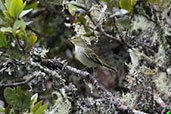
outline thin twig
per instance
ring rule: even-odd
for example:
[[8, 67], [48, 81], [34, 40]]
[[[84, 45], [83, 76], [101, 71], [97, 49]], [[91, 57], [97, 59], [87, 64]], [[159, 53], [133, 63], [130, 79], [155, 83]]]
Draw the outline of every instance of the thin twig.
[[32, 77], [22, 82], [18, 82], [9, 84], [0, 84], [0, 87], [14, 87], [27, 84], [28, 83], [32, 81], [36, 76], [32, 76]]
[[16, 38], [17, 42], [23, 53], [24, 55], [25, 53], [25, 49], [24, 48], [21, 44], [17, 36]]
[[166, 104], [159, 96], [155, 95], [154, 96], [154, 100], [163, 108], [167, 106]]
[[87, 15], [88, 16], [90, 20], [93, 24], [95, 26], [95, 30], [96, 28], [101, 34], [102, 32], [102, 35], [106, 36], [106, 37], [116, 41], [119, 43], [123, 43], [115, 37], [107, 33], [103, 30], [102, 26], [99, 26], [98, 22], [95, 22], [95, 19], [94, 21], [89, 11], [90, 10], [82, 6], [77, 4], [72, 4], [86, 11]]

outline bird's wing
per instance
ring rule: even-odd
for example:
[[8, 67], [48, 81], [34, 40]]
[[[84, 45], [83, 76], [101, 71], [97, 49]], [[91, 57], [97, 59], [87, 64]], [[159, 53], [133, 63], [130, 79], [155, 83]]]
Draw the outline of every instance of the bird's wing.
[[103, 62], [102, 61], [95, 53], [91, 48], [85, 48], [83, 53], [89, 58], [91, 58], [94, 62], [103, 66]]

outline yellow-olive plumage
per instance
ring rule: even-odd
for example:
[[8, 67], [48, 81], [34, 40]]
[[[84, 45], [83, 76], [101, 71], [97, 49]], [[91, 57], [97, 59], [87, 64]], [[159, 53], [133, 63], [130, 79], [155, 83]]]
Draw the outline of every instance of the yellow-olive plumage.
[[116, 69], [108, 65], [103, 62], [102, 61], [95, 53], [92, 49], [87, 46], [82, 39], [76, 36], [75, 36], [71, 38], [71, 42], [74, 44], [75, 48], [75, 53], [79, 61], [86, 66], [92, 68], [94, 68], [98, 66], [102, 66], [112, 71], [116, 71]]

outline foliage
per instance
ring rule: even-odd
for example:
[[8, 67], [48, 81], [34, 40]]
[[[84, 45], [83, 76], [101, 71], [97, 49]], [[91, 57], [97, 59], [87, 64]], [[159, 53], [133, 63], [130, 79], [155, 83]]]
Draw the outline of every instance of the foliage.
[[[23, 0], [6, 0], [4, 4], [2, 0], [1, 2], [1, 6], [3, 6], [3, 8], [1, 11], [1, 16], [0, 16], [2, 21], [0, 25], [1, 27], [0, 32], [1, 30], [1, 36], [2, 38], [0, 44], [0, 48], [2, 48], [5, 54], [6, 53], [7, 53], [9, 57], [16, 59], [24, 59], [28, 56], [27, 55], [36, 41], [37, 41], [37, 39], [36, 35], [32, 32], [28, 30], [26, 30], [26, 23], [23, 19], [22, 17], [31, 11], [31, 9], [23, 10], [25, 6], [26, 3], [23, 3]], [[16, 55], [20, 55], [21, 56], [16, 56]]]
[[21, 89], [22, 88], [18, 86], [16, 89], [16, 93], [14, 89], [7, 87], [9, 88], [5, 88], [4, 92], [4, 96], [6, 101], [9, 105], [8, 108], [7, 108], [0, 112], [10, 113], [9, 114], [13, 113], [13, 109], [14, 111], [14, 113], [19, 113], [17, 114], [27, 112], [27, 114], [29, 113], [32, 114], [30, 113], [37, 114], [42, 114], [45, 109], [47, 108], [48, 104], [49, 103], [47, 103], [43, 105], [42, 106], [42, 101], [37, 102], [38, 94], [36, 94], [31, 97], [29, 91], [25, 92]]

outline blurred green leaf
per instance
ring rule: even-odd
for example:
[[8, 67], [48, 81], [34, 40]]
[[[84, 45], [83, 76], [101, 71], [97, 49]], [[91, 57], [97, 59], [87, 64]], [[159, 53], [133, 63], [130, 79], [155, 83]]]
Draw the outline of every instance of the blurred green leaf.
[[37, 101], [38, 97], [38, 93], [34, 94], [31, 98], [31, 102], [30, 107], [32, 109], [34, 105]]
[[5, 3], [8, 11], [9, 7], [10, 9], [11, 1], [13, 0], [5, 0]]
[[39, 110], [38, 108], [34, 114], [42, 114], [47, 107], [48, 105], [48, 103], [44, 104], [44, 105], [39, 107]]
[[2, 47], [6, 47], [7, 45], [7, 41], [6, 37], [2, 31], [0, 31], [0, 49]]
[[4, 91], [4, 96], [6, 101], [10, 106], [14, 108], [14, 110], [20, 111], [20, 110], [24, 112], [25, 111], [29, 108], [30, 104], [30, 93], [28, 92], [24, 92], [19, 85], [16, 89], [16, 93], [14, 89], [10, 88], [6, 88]]
[[25, 111], [29, 108], [31, 99], [30, 100], [31, 97], [29, 92], [28, 91], [24, 92], [19, 85], [18, 87], [17, 85], [16, 91], [16, 95], [21, 99], [18, 99], [22, 102], [22, 106], [21, 107], [23, 111]]
[[121, 8], [124, 9], [126, 9], [129, 13], [132, 9], [134, 4], [135, 4], [135, 0], [120, 0], [120, 2], [119, 3]]
[[112, 11], [113, 7], [119, 8], [119, 2], [116, 0], [101, 0], [107, 4], [107, 7], [109, 11]]
[[101, 0], [104, 2], [108, 2], [108, 0]]
[[18, 59], [22, 56], [18, 49], [18, 47], [13, 47], [9, 49], [8, 48], [7, 52], [10, 56], [12, 59]]
[[163, 1], [164, 2], [165, 1], [155, 0], [149, 0], [150, 3], [156, 5], [161, 5]]
[[131, 2], [132, 8], [134, 6], [137, 0], [131, 0]]
[[33, 33], [32, 33], [30, 34], [29, 34], [27, 38], [27, 42], [26, 51], [30, 51], [37, 40], [37, 36]]
[[94, 36], [94, 32], [88, 32], [84, 34], [82, 35], [86, 37]]
[[0, 112], [5, 112], [5, 107], [4, 109], [1, 105], [0, 107]]
[[13, 31], [11, 27], [1, 27], [0, 30], [3, 32], [8, 32], [12, 33]]
[[78, 17], [79, 18], [75, 20], [74, 23], [80, 22], [81, 24], [85, 25], [87, 21], [85, 18], [85, 15], [87, 14], [83, 13]]
[[129, 27], [130, 25], [131, 20], [127, 18], [123, 19], [118, 19], [116, 23], [117, 25], [118, 23], [125, 27]]
[[34, 105], [34, 106], [31, 110], [31, 112], [35, 113], [37, 111], [35, 110], [39, 110], [38, 109], [42, 104], [43, 101], [39, 101], [38, 103]]
[[22, 96], [22, 91], [20, 86], [18, 86], [17, 85], [16, 92], [18, 96]]
[[17, 29], [20, 29], [25, 30], [26, 26], [26, 22], [25, 24], [24, 20], [16, 20], [13, 26], [13, 29], [15, 33]]
[[35, 1], [30, 3], [26, 5], [24, 9], [26, 10], [29, 9], [33, 9], [37, 7], [37, 0], [35, 0]]
[[21, 96], [22, 97], [21, 101], [22, 99], [22, 105], [23, 103], [22, 108], [25, 112], [30, 106], [31, 100], [31, 93], [27, 91], [28, 92], [24, 92], [26, 93]]
[[37, 36], [33, 33], [32, 32], [27, 40], [28, 43], [30, 44], [34, 44], [37, 40]]
[[68, 5], [68, 9], [71, 15], [74, 16], [75, 14], [75, 10], [77, 9], [81, 9], [73, 4], [78, 4], [74, 1], [71, 1]]
[[83, 25], [84, 28], [86, 33], [88, 33], [92, 31], [85, 25]]
[[23, 0], [12, 0], [11, 4], [8, 11], [9, 11], [10, 15], [14, 17], [18, 18], [24, 7]]
[[156, 1], [159, 1], [157, 0], [149, 0], [149, 2], [154, 4]]
[[7, 103], [12, 106], [15, 110], [17, 110], [22, 106], [22, 102], [20, 101], [18, 96], [16, 94], [14, 90], [14, 89], [7, 87], [9, 88], [5, 88], [4, 92], [4, 96]]
[[3, 0], [0, 0], [0, 4], [1, 10], [7, 10], [7, 8], [4, 3]]
[[7, 18], [12, 19], [12, 17], [9, 12], [5, 10], [4, 12], [3, 10], [3, 13]]

